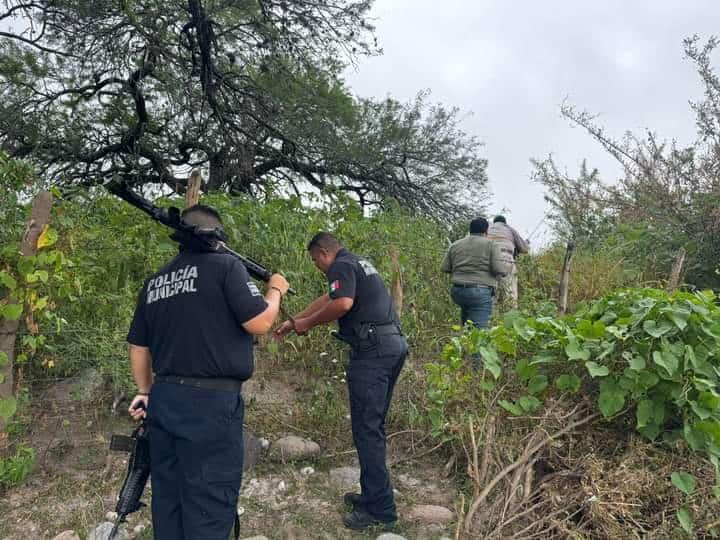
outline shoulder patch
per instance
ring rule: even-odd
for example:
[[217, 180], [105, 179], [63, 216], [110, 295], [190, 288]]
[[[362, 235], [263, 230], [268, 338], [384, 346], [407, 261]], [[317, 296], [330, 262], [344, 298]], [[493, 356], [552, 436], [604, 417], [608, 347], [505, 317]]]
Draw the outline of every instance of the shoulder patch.
[[334, 281], [330, 283], [330, 292], [332, 293], [340, 289], [341, 285], [339, 280], [334, 280]]
[[247, 284], [249, 290], [252, 296], [262, 296], [262, 295], [255, 283], [252, 281], [248, 281]]
[[357, 261], [359, 265], [363, 270], [366, 276], [369, 276], [378, 273], [372, 263], [366, 260], [362, 259], [361, 259]]

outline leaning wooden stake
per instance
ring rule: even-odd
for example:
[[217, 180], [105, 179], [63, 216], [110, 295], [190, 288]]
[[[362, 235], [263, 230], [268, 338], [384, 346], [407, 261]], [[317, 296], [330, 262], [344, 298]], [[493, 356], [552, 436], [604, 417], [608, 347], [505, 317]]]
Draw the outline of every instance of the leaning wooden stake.
[[202, 184], [202, 178], [200, 173], [197, 169], [192, 171], [187, 183], [187, 188], [185, 194], [186, 208], [193, 206], [199, 202], [201, 184]]
[[393, 273], [392, 288], [391, 295], [398, 317], [401, 314], [403, 305], [403, 289], [401, 268], [399, 258], [399, 249], [395, 246], [391, 246], [390, 251], [390, 256]]
[[667, 286], [667, 292], [673, 292], [679, 287], [681, 280], [682, 271], [686, 256], [686, 251], [684, 248], [680, 248], [675, 258], [673, 263], [671, 272]]
[[[52, 194], [48, 191], [41, 191], [34, 198], [30, 217], [23, 236], [21, 246], [21, 256], [26, 257], [33, 256], [37, 251], [37, 240], [50, 219], [50, 211], [52, 203]], [[14, 395], [13, 365], [15, 356], [15, 349], [16, 335], [22, 318], [12, 321], [0, 317], [0, 353], [6, 353], [8, 361], [4, 366], [0, 366], [0, 380], [0, 399], [12, 399]], [[6, 422], [0, 417], [0, 450], [5, 446], [6, 436], [5, 432]]]
[[575, 246], [571, 240], [566, 247], [566, 251], [562, 269], [559, 290], [559, 296], [558, 311], [560, 315], [564, 315], [567, 311], [568, 303], [568, 293], [569, 289], [570, 273]]

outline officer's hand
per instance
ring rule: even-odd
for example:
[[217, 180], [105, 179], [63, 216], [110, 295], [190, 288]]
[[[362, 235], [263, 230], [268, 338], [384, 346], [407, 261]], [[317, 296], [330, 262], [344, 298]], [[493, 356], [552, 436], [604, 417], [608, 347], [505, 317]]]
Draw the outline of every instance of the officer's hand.
[[286, 336], [294, 329], [294, 325], [292, 321], [288, 320], [282, 323], [273, 333], [273, 339], [277, 341], [281, 340]]
[[133, 399], [129, 407], [128, 411], [132, 418], [137, 421], [146, 417], [146, 412], [148, 401], [149, 396], [145, 395], [136, 395]]
[[284, 276], [277, 274], [273, 274], [270, 278], [267, 285], [267, 289], [275, 288], [279, 289], [283, 297], [287, 292], [289, 288], [289, 284]]

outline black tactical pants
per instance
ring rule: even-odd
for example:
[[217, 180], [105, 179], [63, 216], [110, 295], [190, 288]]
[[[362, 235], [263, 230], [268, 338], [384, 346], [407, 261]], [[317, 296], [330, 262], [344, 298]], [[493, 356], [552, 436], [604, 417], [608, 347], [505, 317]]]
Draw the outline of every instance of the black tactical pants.
[[152, 500], [151, 504], [154, 538], [158, 540], [227, 540], [235, 521], [237, 499], [242, 477], [243, 459], [243, 447], [242, 432], [244, 404], [240, 393], [204, 389], [169, 383], [158, 383], [153, 386], [148, 409], [149, 437], [151, 460]]
[[353, 347], [347, 372], [353, 440], [358, 454], [361, 472], [362, 506], [378, 520], [386, 522], [396, 521], [397, 516], [392, 487], [386, 465], [386, 445], [385, 422], [397, 378], [404, 364], [408, 349], [405, 339], [399, 335], [379, 336], [377, 345], [367, 348]]

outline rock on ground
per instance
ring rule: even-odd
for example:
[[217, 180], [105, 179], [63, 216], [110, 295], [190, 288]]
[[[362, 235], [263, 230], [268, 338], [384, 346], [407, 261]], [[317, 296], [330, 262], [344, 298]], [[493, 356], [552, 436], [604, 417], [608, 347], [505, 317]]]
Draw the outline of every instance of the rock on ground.
[[405, 516], [408, 520], [417, 521], [428, 524], [436, 523], [443, 524], [453, 521], [454, 515], [452, 511], [445, 507], [433, 505], [414, 505], [405, 512]]
[[320, 453], [320, 446], [314, 441], [293, 435], [290, 435], [277, 440], [272, 444], [271, 451], [274, 456], [284, 461], [286, 460], [301, 459], [315, 456]]
[[243, 472], [250, 472], [261, 459], [264, 449], [261, 440], [256, 437], [250, 432], [244, 429], [243, 436]]
[[360, 471], [359, 467], [344, 466], [330, 470], [329, 473], [330, 481], [340, 489], [351, 489], [358, 487], [360, 479]]
[[[87, 540], [108, 540], [108, 539], [113, 527], [113, 523], [109, 522], [104, 522], [100, 524], [88, 535]], [[115, 540], [131, 540], [125, 528], [121, 526], [118, 531], [117, 535], [115, 536]]]
[[392, 533], [384, 533], [382, 534], [375, 539], [378, 540], [406, 540], [406, 538], [400, 535], [399, 535]]
[[80, 540], [80, 538], [78, 534], [74, 531], [70, 530], [67, 530], [62, 532], [55, 536], [52, 540]]
[[254, 536], [243, 539], [241, 540], [269, 540], [266, 536], [260, 535], [256, 535], [258, 536]]

